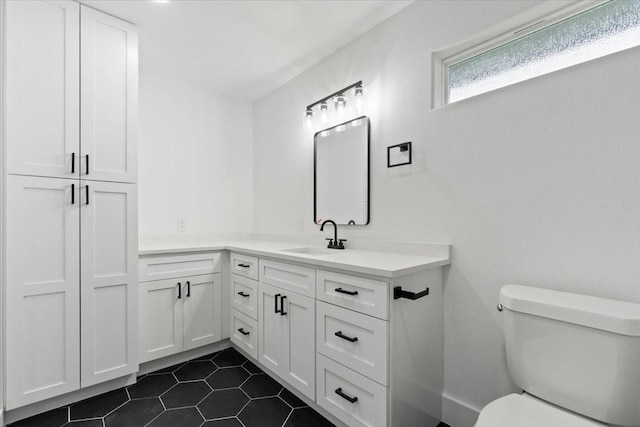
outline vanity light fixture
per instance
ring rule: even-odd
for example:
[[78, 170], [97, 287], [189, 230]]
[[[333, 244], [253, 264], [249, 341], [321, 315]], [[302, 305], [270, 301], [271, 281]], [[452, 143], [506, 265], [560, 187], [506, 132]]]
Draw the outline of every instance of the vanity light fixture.
[[331, 94], [311, 104], [306, 107], [306, 118], [307, 128], [310, 129], [313, 125], [313, 109], [319, 105], [320, 111], [320, 120], [322, 125], [324, 125], [328, 122], [329, 116], [329, 106], [328, 101], [332, 101], [336, 112], [341, 116], [347, 109], [348, 98], [352, 95], [355, 99], [354, 104], [359, 114], [362, 110], [363, 104], [363, 95], [364, 93], [362, 81], [358, 81]]

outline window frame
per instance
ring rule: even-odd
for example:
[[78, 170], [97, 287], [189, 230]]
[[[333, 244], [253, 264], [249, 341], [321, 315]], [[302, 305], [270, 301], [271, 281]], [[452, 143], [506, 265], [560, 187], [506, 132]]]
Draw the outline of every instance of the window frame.
[[566, 19], [613, 0], [588, 0], [586, 1], [575, 1], [568, 5], [564, 3], [549, 2], [518, 15], [479, 34], [459, 44], [432, 53], [432, 110], [492, 92], [498, 88], [453, 102], [449, 101], [448, 73], [450, 67], [458, 63], [491, 50]]

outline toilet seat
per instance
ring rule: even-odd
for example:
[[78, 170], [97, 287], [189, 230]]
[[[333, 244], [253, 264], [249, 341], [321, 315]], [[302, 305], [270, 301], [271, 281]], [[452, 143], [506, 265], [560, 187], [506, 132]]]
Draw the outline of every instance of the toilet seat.
[[510, 394], [488, 404], [481, 412], [475, 427], [538, 427], [542, 426], [549, 427], [607, 427], [607, 424], [603, 424], [550, 404], [527, 394]]

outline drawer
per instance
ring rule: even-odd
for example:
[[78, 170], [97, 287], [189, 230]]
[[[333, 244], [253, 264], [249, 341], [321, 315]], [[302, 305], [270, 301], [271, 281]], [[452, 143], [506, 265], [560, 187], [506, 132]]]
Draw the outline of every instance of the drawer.
[[230, 258], [231, 272], [236, 274], [250, 278], [254, 280], [258, 280], [258, 258], [246, 255], [239, 254], [235, 253], [231, 253]]
[[388, 322], [338, 307], [322, 302], [316, 302], [316, 351], [384, 385], [388, 385]]
[[307, 296], [315, 298], [315, 270], [311, 268], [273, 261], [260, 259], [259, 281], [269, 284]]
[[[316, 401], [323, 408], [346, 424], [351, 427], [382, 427], [387, 426], [387, 388], [319, 354], [316, 358], [317, 362]], [[353, 403], [348, 399], [357, 399]]]
[[316, 275], [316, 295], [317, 299], [366, 314], [383, 319], [388, 319], [389, 305], [389, 284], [386, 282], [362, 278], [349, 275], [317, 270]]
[[145, 282], [149, 281], [173, 278], [179, 278], [187, 276], [200, 275], [216, 273], [221, 271], [221, 258], [219, 252], [177, 254], [154, 256], [146, 256], [139, 259], [139, 282]]
[[239, 347], [255, 359], [257, 359], [258, 351], [258, 332], [257, 321], [234, 309], [231, 309], [231, 323], [230, 340]]
[[236, 274], [232, 274], [231, 277], [232, 307], [237, 310], [256, 320], [257, 320], [257, 301], [258, 297], [257, 290], [257, 281]]

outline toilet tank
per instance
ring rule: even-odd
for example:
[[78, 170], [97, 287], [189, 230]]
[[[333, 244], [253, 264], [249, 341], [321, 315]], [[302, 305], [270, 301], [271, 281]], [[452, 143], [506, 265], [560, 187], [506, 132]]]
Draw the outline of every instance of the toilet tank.
[[640, 304], [517, 285], [508, 285], [501, 289], [499, 301], [503, 309], [504, 332], [508, 366], [512, 380], [526, 392], [544, 400], [602, 422], [624, 426], [640, 426]]

